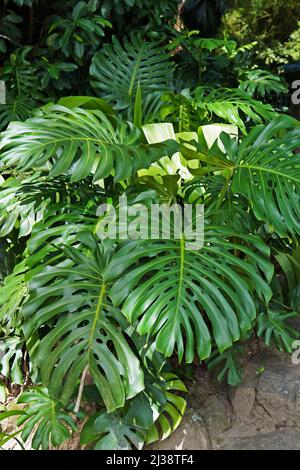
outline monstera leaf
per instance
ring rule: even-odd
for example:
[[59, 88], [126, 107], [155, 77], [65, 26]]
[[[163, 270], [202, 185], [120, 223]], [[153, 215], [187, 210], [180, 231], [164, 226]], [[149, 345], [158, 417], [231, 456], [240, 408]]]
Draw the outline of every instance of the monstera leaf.
[[167, 89], [172, 76], [172, 64], [169, 54], [164, 52], [160, 44], [155, 42], [148, 42], [137, 35], [131, 35], [130, 40], [126, 38], [122, 46], [117, 38], [113, 36], [112, 43], [104, 45], [103, 49], [94, 56], [90, 69], [90, 75], [93, 77], [92, 84], [96, 90], [99, 90], [107, 100], [114, 103], [116, 108], [120, 110], [125, 109], [133, 105], [139, 83], [143, 99], [157, 91], [161, 93]]
[[109, 414], [104, 411], [101, 411], [94, 415], [85, 425], [81, 434], [81, 445], [85, 445], [94, 443], [94, 450], [129, 450], [135, 448], [141, 450], [144, 443], [144, 439], [143, 430], [138, 428], [136, 425], [127, 423], [125, 419], [117, 412]]
[[26, 409], [14, 409], [0, 414], [0, 422], [13, 416], [18, 417], [17, 422], [17, 430], [10, 434], [0, 432], [0, 445], [3, 445], [20, 434], [24, 444], [31, 438], [30, 446], [34, 449], [39, 450], [47, 450], [51, 447], [57, 447], [71, 437], [72, 432], [76, 431], [77, 427], [73, 416], [63, 407], [61, 403], [51, 398], [45, 387], [37, 387], [22, 393], [18, 399], [18, 403], [26, 405]]
[[37, 168], [46, 169], [52, 177], [71, 172], [71, 181], [78, 181], [85, 178], [92, 173], [95, 181], [104, 178], [113, 173], [116, 181], [128, 178], [137, 170], [147, 167], [162, 156], [167, 155], [172, 155], [176, 152], [177, 144], [172, 141], [150, 145], [138, 142], [140, 135], [139, 129], [129, 130], [126, 124], [119, 122], [119, 126], [116, 130], [107, 117], [99, 110], [70, 109], [59, 105], [54, 105], [45, 109], [41, 116], [30, 119], [23, 123], [12, 123], [2, 135], [0, 147], [2, 151], [0, 163], [7, 167], [15, 166], [23, 170], [31, 170]]
[[0, 131], [4, 130], [10, 122], [17, 120], [23, 121], [29, 117], [32, 111], [37, 105], [37, 101], [27, 96], [20, 96], [14, 97], [9, 97], [5, 104], [0, 104]]
[[[115, 305], [119, 306], [130, 322], [137, 322], [137, 330], [141, 335], [148, 334], [156, 336], [156, 349], [166, 356], [171, 356], [176, 349], [180, 361], [185, 356], [185, 361], [189, 363], [193, 361], [195, 348], [201, 360], [210, 356], [213, 335], [220, 352], [231, 346], [233, 342], [239, 339], [242, 332], [249, 330], [256, 315], [253, 293], [255, 292], [268, 303], [272, 293], [263, 276], [270, 282], [273, 269], [267, 260], [268, 250], [260, 238], [253, 236], [240, 236], [223, 227], [207, 227], [204, 237], [206, 241], [202, 249], [188, 249], [184, 239], [164, 241], [146, 240], [130, 242], [116, 253], [104, 271], [104, 278], [109, 282], [122, 274], [121, 278], [116, 281], [110, 291], [110, 295]], [[234, 256], [237, 251], [240, 256]]]
[[22, 349], [24, 346], [24, 339], [17, 336], [13, 336], [3, 340], [0, 339], [0, 354], [1, 360], [0, 371], [1, 375], [11, 380], [11, 383], [18, 384], [22, 384], [24, 379], [22, 369], [23, 352]]
[[178, 128], [179, 132], [197, 130], [201, 124], [215, 123], [221, 119], [225, 123], [236, 126], [241, 130], [243, 134], [247, 134], [247, 122], [252, 122], [256, 123], [267, 122], [276, 116], [276, 113], [271, 106], [254, 99], [242, 90], [238, 89], [221, 88], [211, 89], [207, 87], [201, 86], [193, 92], [188, 89], [182, 90], [180, 94], [176, 94], [169, 92], [163, 95], [164, 104], [161, 111], [161, 117], [178, 124]]
[[65, 208], [71, 203], [75, 204], [83, 209], [84, 205], [92, 205], [95, 200], [98, 204], [105, 195], [104, 189], [97, 185], [92, 184], [92, 177], [76, 182], [70, 182], [69, 176], [63, 176], [52, 178], [37, 173], [26, 179], [16, 178], [7, 178], [0, 186], [0, 237], [6, 236], [14, 230], [18, 230], [18, 238], [28, 236], [32, 232], [34, 225], [44, 219], [48, 216], [47, 209], [55, 204], [58, 213], [60, 208]]
[[166, 399], [163, 408], [147, 433], [146, 438], [146, 443], [149, 444], [159, 440], [163, 440], [170, 436], [171, 433], [177, 429], [181, 422], [186, 409], [186, 400], [177, 394], [173, 393], [173, 391], [180, 392], [188, 392], [183, 382], [175, 375], [171, 373], [165, 373], [163, 375], [166, 385]]
[[19, 233], [19, 237], [26, 236], [30, 233], [34, 224], [42, 217], [43, 211], [43, 207], [39, 206], [35, 212], [34, 208], [34, 204], [22, 204], [17, 194], [20, 189], [22, 184], [21, 181], [15, 178], [7, 178], [0, 186], [1, 201], [0, 204], [0, 237], [3, 237], [7, 235], [18, 225]]
[[0, 321], [2, 324], [6, 323], [8, 330], [10, 327], [14, 328], [20, 324], [20, 319], [18, 318], [18, 314], [21, 304], [27, 299], [28, 293], [27, 285], [25, 281], [25, 274], [28, 268], [23, 260], [22, 262], [16, 265], [12, 273], [6, 277], [3, 284], [0, 288]]
[[[29, 288], [30, 298], [23, 308], [25, 337], [32, 350], [32, 360], [39, 366], [42, 383], [48, 386], [50, 394], [66, 404], [76, 389], [80, 379], [84, 380], [86, 373], [90, 373], [109, 412], [123, 406], [126, 399], [134, 396], [144, 388], [143, 375], [139, 361], [133, 352], [117, 321], [118, 313], [108, 297], [109, 286], [104, 281], [102, 273], [106, 258], [109, 254], [109, 249], [103, 253], [103, 248], [92, 235], [82, 235], [82, 245], [74, 247], [66, 247], [49, 260], [45, 259], [30, 272]], [[49, 330], [43, 335], [43, 325], [49, 325]], [[42, 337], [36, 338], [39, 332]]]
[[297, 331], [289, 325], [287, 321], [291, 318], [297, 318], [299, 313], [281, 310], [268, 309], [267, 313], [263, 312], [258, 316], [257, 322], [258, 328], [258, 336], [264, 336], [265, 342], [269, 347], [273, 341], [278, 349], [278, 350], [283, 351], [292, 352], [292, 345], [295, 340], [299, 335], [298, 331]]
[[245, 121], [250, 118], [255, 123], [270, 121], [276, 114], [273, 108], [269, 105], [263, 103], [252, 98], [246, 93], [239, 89], [231, 89], [221, 88], [212, 90], [207, 93], [208, 90], [203, 87], [198, 87], [195, 92], [194, 105], [196, 109], [202, 110], [206, 117], [214, 114], [218, 117], [231, 124], [238, 126], [245, 135], [246, 131]]
[[132, 399], [127, 406], [123, 410], [119, 410], [114, 413], [107, 413], [103, 411], [98, 412], [90, 418], [82, 429], [80, 441], [82, 445], [93, 445], [94, 450], [129, 450], [133, 448], [140, 449], [143, 447], [144, 443], [149, 444], [161, 439], [165, 439], [179, 426], [186, 408], [186, 402], [184, 398], [172, 392], [188, 392], [182, 381], [176, 375], [169, 373], [163, 373], [161, 377], [161, 383], [153, 381], [147, 384], [146, 389], [140, 394]]

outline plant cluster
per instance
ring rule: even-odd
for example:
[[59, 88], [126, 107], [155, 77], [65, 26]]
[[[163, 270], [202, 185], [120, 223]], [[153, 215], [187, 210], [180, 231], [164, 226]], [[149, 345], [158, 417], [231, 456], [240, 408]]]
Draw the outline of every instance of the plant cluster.
[[[218, 371], [219, 379], [236, 386], [242, 378], [243, 347], [249, 338], [263, 337], [267, 345], [273, 344], [290, 353], [297, 334], [288, 321], [300, 313], [300, 253], [299, 244], [300, 154], [294, 151], [300, 144], [300, 124], [271, 105], [270, 95], [287, 91], [284, 83], [268, 71], [258, 68], [251, 60], [252, 43], [241, 47], [232, 39], [200, 37], [202, 33], [176, 29], [178, 2], [166, 1], [171, 15], [164, 17], [156, 1], [149, 22], [145, 14], [151, 3], [138, 0], [111, 2], [92, 1], [68, 2], [56, 18], [46, 18], [39, 43], [14, 49], [3, 67], [2, 78], [7, 85], [8, 101], [1, 107], [0, 172], [0, 400], [4, 405], [14, 385], [22, 389], [19, 410], [7, 409], [0, 414], [0, 421], [17, 414], [19, 427], [13, 434], [0, 433], [0, 446], [13, 438], [25, 443], [30, 437], [34, 449], [56, 448], [81, 428], [81, 445], [96, 449], [141, 449], [143, 445], [168, 437], [180, 423], [186, 407], [183, 371], [187, 364], [200, 363]], [[183, 232], [180, 239], [107, 239], [101, 236], [101, 216], [97, 215], [98, 205], [112, 203], [117, 207], [120, 196], [126, 196], [131, 208], [155, 203], [205, 205], [204, 247], [190, 251]], [[136, 15], [121, 36], [119, 22], [134, 11]], [[18, 7], [37, 8], [40, 2], [18, 1]]]

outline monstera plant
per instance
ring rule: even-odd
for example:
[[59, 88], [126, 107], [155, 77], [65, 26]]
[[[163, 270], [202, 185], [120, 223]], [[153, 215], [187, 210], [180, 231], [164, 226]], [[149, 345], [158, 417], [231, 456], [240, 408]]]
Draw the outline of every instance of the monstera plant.
[[[2, 133], [0, 147], [1, 181], [0, 232], [4, 250], [1, 260], [0, 319], [1, 330], [7, 338], [13, 331], [17, 339], [2, 343], [6, 367], [1, 369], [2, 389], [12, 373], [22, 383], [22, 372], [29, 386], [19, 400], [26, 408], [2, 413], [0, 420], [18, 413], [19, 429], [12, 435], [0, 434], [2, 444], [12, 437], [26, 441], [31, 435], [33, 447], [45, 449], [59, 446], [76, 431], [78, 421], [87, 420], [81, 432], [81, 444], [96, 449], [140, 449], [146, 443], [165, 438], [178, 426], [185, 410], [185, 385], [172, 371], [169, 358], [186, 365], [198, 360], [220, 369], [219, 378], [226, 376], [229, 383], [236, 385], [241, 377], [238, 344], [253, 334], [263, 335], [269, 345], [274, 340], [277, 346], [290, 352], [295, 333], [285, 320], [297, 314], [297, 254], [300, 229], [299, 205], [300, 193], [300, 155], [293, 151], [300, 146], [300, 124], [287, 116], [279, 116], [265, 108], [264, 119], [268, 122], [256, 125], [247, 133], [233, 125], [211, 124], [195, 128], [195, 122], [176, 135], [172, 123], [158, 123], [139, 127], [122, 120], [102, 98], [71, 97], [39, 109], [33, 117], [23, 122], [14, 122]], [[203, 204], [205, 212], [203, 244], [191, 250], [183, 230], [178, 239], [105, 238], [97, 208], [102, 204], [118, 204], [119, 196], [126, 196], [129, 205], [158, 203]], [[137, 68], [116, 99], [127, 106], [125, 86], [134, 86]], [[278, 271], [283, 279], [288, 273], [289, 293], [278, 281]], [[88, 418], [85, 404], [90, 401], [96, 404], [95, 412]], [[104, 74], [105, 70], [94, 59], [95, 75]], [[20, 353], [10, 354], [10, 348], [17, 348]], [[148, 77], [140, 85], [148, 87]], [[242, 95], [241, 107], [247, 98]]]

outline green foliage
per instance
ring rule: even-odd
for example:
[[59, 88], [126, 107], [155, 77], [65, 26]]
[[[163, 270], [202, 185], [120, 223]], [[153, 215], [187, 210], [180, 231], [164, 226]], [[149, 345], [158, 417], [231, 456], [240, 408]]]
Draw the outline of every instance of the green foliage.
[[58, 401], [52, 399], [45, 388], [38, 387], [22, 394], [18, 400], [18, 403], [29, 405], [22, 416], [18, 420], [18, 424], [22, 427], [21, 438], [25, 443], [29, 437], [33, 435], [32, 444], [33, 449], [40, 449], [47, 450], [51, 446], [57, 447], [71, 436], [71, 431], [75, 431], [77, 427], [74, 419], [68, 411], [66, 411]]
[[22, 366], [23, 354], [22, 349], [24, 346], [24, 339], [17, 336], [13, 336], [3, 340], [0, 339], [0, 347], [1, 361], [0, 374], [7, 379], [9, 379], [12, 384], [23, 384], [24, 376], [23, 378]]
[[258, 336], [264, 336], [265, 343], [270, 346], [273, 340], [279, 351], [286, 351], [290, 353], [292, 352], [292, 345], [294, 341], [300, 334], [286, 322], [288, 319], [298, 317], [298, 312], [277, 311], [269, 309], [267, 313], [261, 313], [258, 317], [257, 321], [258, 329]]
[[[255, 215], [257, 219], [267, 221], [279, 235], [284, 237], [289, 233], [299, 233], [300, 226], [298, 216], [295, 208], [298, 203], [298, 194], [300, 181], [299, 164], [299, 154], [292, 153], [298, 144], [300, 134], [299, 123], [286, 116], [280, 116], [264, 128], [258, 126], [249, 133], [239, 148], [235, 149], [233, 145], [226, 139], [229, 146], [227, 151], [231, 153], [231, 159], [235, 161], [235, 167], [232, 185], [232, 190], [248, 197], [252, 202]], [[288, 131], [279, 136], [284, 129]]]
[[280, 78], [264, 70], [254, 69], [255, 70], [246, 71], [243, 76], [239, 87], [242, 90], [246, 92], [251, 96], [255, 95], [263, 98], [267, 95], [272, 93], [276, 93], [278, 94], [287, 92], [287, 88]]
[[24, 444], [30, 438], [32, 438], [31, 447], [37, 450], [42, 449], [47, 450], [51, 447], [57, 447], [70, 437], [72, 432], [76, 431], [77, 427], [74, 418], [69, 411], [65, 410], [60, 403], [50, 398], [46, 388], [41, 387], [37, 387], [26, 392], [22, 393], [18, 400], [18, 403], [27, 405], [26, 410], [13, 410], [0, 414], [0, 421], [11, 416], [19, 416], [18, 420], [19, 430], [11, 435], [0, 433], [0, 445], [2, 445], [12, 438], [19, 434]]
[[[160, 44], [155, 42], [147, 42], [140, 36], [132, 35], [129, 40], [125, 40], [123, 47], [115, 36], [112, 39], [112, 44], [106, 44], [101, 51], [96, 54], [93, 59], [91, 64], [90, 73], [93, 78], [92, 85], [103, 97], [113, 104], [117, 110], [129, 110], [129, 116], [132, 120], [134, 104], [139, 85], [144, 104], [149, 104], [153, 100], [157, 93], [162, 94], [170, 85], [172, 77], [172, 64], [169, 54], [163, 51]], [[113, 84], [109, 78], [114, 77]]]
[[31, 66], [31, 62], [27, 59], [31, 50], [30, 46], [18, 49], [10, 55], [10, 60], [4, 65], [1, 78], [4, 82], [7, 90], [7, 102], [0, 105], [0, 130], [4, 130], [11, 121], [24, 120], [28, 118], [34, 108], [43, 101], [43, 94], [39, 90], [39, 81], [37, 75], [37, 67]]
[[179, 2], [176, 0], [162, 0], [158, 2], [154, 0], [90, 0], [90, 5], [94, 5], [94, 8], [100, 8], [101, 14], [107, 18], [111, 19], [117, 32], [129, 33], [132, 29], [132, 26], [131, 21], [134, 14], [134, 26], [147, 32], [148, 36], [154, 39], [158, 39], [164, 34], [168, 33], [168, 27], [176, 22], [176, 18]]
[[[118, 313], [109, 300], [109, 289], [102, 274], [109, 253], [89, 235], [83, 233], [81, 237], [83, 244], [82, 250], [78, 246], [65, 248], [55, 256], [57, 264], [53, 266], [53, 255], [49, 261], [49, 267], [44, 271], [47, 260], [35, 267], [32, 281], [29, 275], [29, 300], [24, 308], [24, 330], [27, 341], [32, 343], [32, 339], [45, 323], [56, 327], [36, 345], [32, 345], [35, 363], [39, 365], [42, 383], [46, 384], [52, 396], [59, 398], [66, 405], [73, 394], [77, 383], [84, 371], [89, 371], [109, 413], [123, 406], [126, 398], [131, 398], [143, 389], [143, 375], [138, 361], [128, 345], [128, 339], [123, 335], [117, 322]], [[88, 249], [92, 250], [91, 256], [84, 251]], [[51, 299], [55, 299], [54, 305]]]
[[[115, 254], [107, 268], [107, 275], [110, 282], [117, 276], [123, 273], [122, 277], [112, 286], [111, 297], [116, 306], [123, 304], [122, 310], [130, 322], [134, 323], [138, 319], [137, 331], [142, 335], [155, 334], [157, 349], [168, 358], [176, 351], [181, 362], [183, 358], [187, 364], [193, 361], [195, 348], [201, 360], [208, 358], [211, 352], [211, 336], [213, 336], [221, 353], [239, 338], [241, 333], [251, 328], [251, 322], [255, 317], [255, 308], [248, 285], [252, 285], [267, 303], [271, 292], [260, 273], [260, 269], [266, 273], [268, 278], [272, 273], [272, 269], [265, 258], [251, 252], [252, 248], [267, 254], [266, 246], [260, 245], [260, 240], [250, 237], [241, 238], [250, 246], [246, 248], [239, 242], [232, 244], [230, 238], [239, 239], [238, 235], [218, 227], [206, 228], [204, 247], [198, 250], [189, 250], [183, 238], [180, 242], [167, 241], [163, 244], [153, 241], [131, 242]], [[237, 246], [247, 256], [241, 264], [238, 258], [234, 258], [231, 252]], [[143, 254], [144, 260], [143, 266], [135, 266], [136, 261]], [[207, 320], [202, 317], [200, 311], [205, 311]], [[226, 283], [222, 282], [225, 271], [227, 275]], [[238, 278], [237, 271], [244, 278], [244, 282]], [[212, 335], [208, 324], [212, 326]]]
[[243, 374], [243, 370], [240, 363], [240, 357], [243, 352], [243, 348], [239, 344], [235, 344], [232, 348], [220, 354], [216, 350], [211, 356], [211, 358], [208, 362], [208, 369], [220, 368], [217, 378], [221, 383], [227, 375], [227, 383], [232, 386], [238, 386], [242, 380]]
[[23, 21], [22, 17], [10, 10], [8, 13], [0, 18], [0, 54], [7, 53], [7, 44], [10, 43], [17, 45], [19, 40], [21, 39], [21, 34], [19, 29], [17, 25]]
[[[117, 121], [116, 129], [108, 118], [99, 110], [68, 109], [60, 105], [46, 107], [39, 117], [32, 118], [24, 123], [13, 123], [3, 135], [0, 146], [3, 150], [2, 155], [2, 164], [8, 167], [16, 166], [24, 171], [34, 168], [48, 169], [50, 176], [54, 177], [72, 170], [71, 181], [78, 181], [92, 173], [95, 181], [108, 176], [113, 170], [115, 181], [130, 177], [135, 172], [141, 168], [148, 166], [163, 154], [173, 154], [176, 148], [173, 142], [149, 145], [139, 142], [140, 132], [137, 128], [127, 126], [124, 122]], [[14, 149], [18, 148], [17, 155]]]
[[[236, 387], [242, 378], [242, 344], [255, 333], [267, 343], [290, 353], [296, 333], [288, 322], [300, 313], [299, 199], [300, 195], [300, 124], [268, 103], [286, 90], [284, 81], [252, 60], [257, 53], [264, 58], [259, 42], [276, 52], [274, 38], [286, 47], [282, 60], [297, 59], [296, 16], [290, 26], [284, 16], [280, 36], [276, 36], [277, 20], [282, 15], [283, 1], [250, 0], [249, 19], [239, 0], [231, 2], [236, 8], [225, 16], [224, 32], [238, 24], [246, 29], [212, 38], [207, 35], [219, 22], [215, 2], [198, 2], [192, 20], [206, 20], [208, 30], [186, 31], [180, 25], [177, 1], [134, 0], [49, 2], [25, 0], [5, 0], [0, 7], [1, 80], [5, 82], [8, 103], [0, 105], [0, 321], [0, 403], [5, 403], [13, 384], [26, 389], [19, 399], [22, 409], [1, 412], [0, 421], [19, 414], [18, 427], [11, 435], [0, 432], [0, 446], [10, 439], [32, 443], [33, 449], [55, 449], [81, 428], [81, 445], [98, 450], [137, 449], [169, 436], [179, 425], [186, 408], [185, 385], [172, 373], [176, 361], [178, 371], [189, 364], [205, 360], [209, 369], [218, 369], [218, 378]], [[204, 239], [193, 241], [173, 222], [171, 240], [158, 230], [157, 239], [133, 237], [121, 228], [108, 240], [102, 204], [120, 207], [119, 196], [127, 196], [130, 221], [138, 222], [138, 208], [163, 203], [168, 211], [173, 203], [205, 206]], [[276, 20], [267, 38], [266, 28], [271, 18]], [[87, 420], [86, 410], [93, 410]]]
[[105, 35], [104, 30], [105, 27], [111, 27], [111, 23], [105, 19], [98, 15], [94, 14], [93, 9], [86, 1], [80, 1], [74, 5], [73, 12], [67, 13], [67, 17], [63, 18], [58, 16], [48, 18], [49, 27], [47, 41], [49, 48], [55, 51], [60, 50], [66, 58], [71, 57], [80, 62], [85, 54], [93, 47], [95, 48], [100, 43], [100, 39]]
[[226, 30], [231, 37], [235, 37], [257, 40], [264, 41], [264, 45], [275, 39], [281, 40], [288, 37], [295, 28], [297, 24], [298, 10], [298, 4], [296, 0], [278, 0], [274, 1], [270, 0], [251, 0], [246, 4], [240, 0], [231, 0], [232, 8], [225, 14], [224, 23]]
[[81, 436], [81, 444], [85, 445], [93, 443], [94, 450], [129, 450], [133, 447], [140, 450], [143, 446], [144, 442], [144, 437], [139, 427], [133, 424], [126, 423], [125, 419], [117, 413], [111, 413], [109, 414], [104, 411], [101, 411], [92, 416], [83, 429]]
[[[180, 423], [186, 407], [186, 401], [178, 393], [187, 391], [183, 383], [173, 374], [164, 373], [161, 381], [151, 385], [147, 383], [145, 391], [141, 393], [131, 400], [126, 408], [121, 411], [109, 414], [103, 411], [94, 414], [86, 423], [81, 433], [81, 444], [91, 446], [96, 450], [105, 450], [116, 449], [120, 450], [141, 449], [145, 443], [149, 444], [161, 439], [165, 439], [177, 428]], [[143, 408], [143, 416], [139, 411]], [[173, 394], [175, 390], [178, 394]]]

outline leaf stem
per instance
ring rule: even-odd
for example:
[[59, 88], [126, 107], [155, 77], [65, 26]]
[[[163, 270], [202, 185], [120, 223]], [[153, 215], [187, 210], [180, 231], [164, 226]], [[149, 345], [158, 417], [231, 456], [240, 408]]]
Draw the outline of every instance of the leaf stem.
[[221, 205], [223, 201], [231, 181], [233, 171], [231, 168], [228, 172], [226, 179], [226, 181], [223, 186], [218, 198], [216, 206], [216, 209], [220, 209]]

